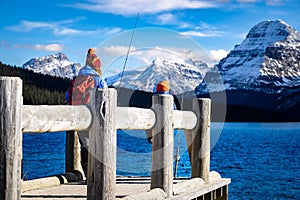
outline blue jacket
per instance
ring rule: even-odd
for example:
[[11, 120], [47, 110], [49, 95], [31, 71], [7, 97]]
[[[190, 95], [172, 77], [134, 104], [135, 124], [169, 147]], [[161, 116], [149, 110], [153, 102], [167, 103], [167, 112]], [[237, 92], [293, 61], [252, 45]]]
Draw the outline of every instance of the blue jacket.
[[[87, 65], [80, 69], [78, 76], [93, 76], [94, 80], [94, 88], [99, 88], [103, 89], [104, 88], [108, 88], [107, 84], [103, 77], [96, 72], [93, 68]], [[70, 92], [71, 86], [65, 94], [66, 103], [69, 104], [71, 103], [69, 102], [71, 93]], [[74, 78], [76, 78], [75, 76]], [[74, 79], [73, 80], [74, 82]]]
[[87, 65], [86, 65], [82, 68], [81, 68], [78, 74], [78, 76], [92, 76], [94, 77], [95, 87], [95, 88], [99, 88], [103, 89], [104, 88], [108, 88], [107, 84], [104, 78], [100, 75], [91, 67]]

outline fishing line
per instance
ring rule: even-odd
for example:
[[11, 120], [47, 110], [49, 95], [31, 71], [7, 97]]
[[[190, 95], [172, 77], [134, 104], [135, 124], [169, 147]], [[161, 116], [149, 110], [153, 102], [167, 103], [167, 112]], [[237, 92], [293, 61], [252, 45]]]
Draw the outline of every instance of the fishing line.
[[[177, 145], [175, 157], [175, 167], [173, 176], [176, 178], [177, 175], [178, 165], [180, 161], [180, 130], [177, 130]], [[183, 110], [184, 93], [184, 91], [182, 95], [181, 93], [181, 102], [179, 103], [181, 108], [179, 109]], [[184, 65], [186, 68], [187, 63], [188, 47], [186, 47], [185, 57], [185, 61]]]
[[133, 39], [137, 24], [139, 16], [139, 12], [136, 17], [136, 18], [133, 31], [131, 37], [128, 50], [126, 56], [122, 71], [120, 80], [118, 88], [118, 93], [119, 93], [122, 80], [123, 80], [123, 77], [126, 66], [130, 51], [132, 44]]

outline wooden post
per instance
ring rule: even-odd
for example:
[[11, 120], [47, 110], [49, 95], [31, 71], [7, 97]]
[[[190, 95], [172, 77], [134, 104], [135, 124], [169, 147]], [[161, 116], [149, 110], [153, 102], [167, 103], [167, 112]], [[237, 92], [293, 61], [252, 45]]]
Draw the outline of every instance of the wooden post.
[[66, 131], [66, 142], [65, 161], [65, 171], [68, 172], [78, 171], [81, 172], [82, 176], [84, 176], [80, 161], [80, 148], [79, 137], [77, 133], [77, 131]]
[[19, 200], [21, 197], [21, 172], [22, 150], [22, 130], [21, 126], [22, 116], [22, 81], [20, 78], [10, 77], [0, 77], [0, 144], [0, 200]]
[[94, 97], [95, 103], [91, 103], [91, 108], [93, 115], [93, 120], [92, 125], [89, 132], [89, 154], [87, 184], [87, 199], [92, 200], [101, 200], [105, 199], [109, 200], [117, 198], [116, 197], [116, 130], [115, 115], [117, 103], [117, 94], [115, 89], [105, 89], [96, 91]]
[[192, 142], [193, 138], [192, 137], [193, 131], [191, 130], [184, 130], [185, 139], [186, 143], [186, 146], [188, 150], [188, 152], [190, 163], [192, 163]]
[[202, 98], [198, 99], [193, 99], [193, 111], [197, 114], [198, 122], [196, 128], [192, 132], [192, 136], [193, 140], [192, 145], [192, 178], [196, 178], [198, 177], [202, 178], [205, 182], [209, 182], [210, 159], [210, 126], [211, 104], [211, 100], [206, 98]]
[[156, 115], [156, 123], [152, 129], [152, 164], [151, 185], [151, 189], [158, 188], [163, 189], [166, 193], [167, 197], [172, 197], [173, 187], [173, 153], [174, 141], [173, 118], [173, 98], [171, 95], [167, 95], [154, 95], [152, 99], [153, 104], [152, 108]]

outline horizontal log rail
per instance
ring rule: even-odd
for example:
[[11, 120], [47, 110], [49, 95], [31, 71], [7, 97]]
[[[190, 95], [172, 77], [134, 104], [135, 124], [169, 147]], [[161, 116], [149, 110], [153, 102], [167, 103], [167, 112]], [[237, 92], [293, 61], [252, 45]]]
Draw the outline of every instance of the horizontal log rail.
[[195, 128], [198, 122], [197, 117], [194, 113], [195, 112], [188, 111], [184, 111], [174, 110], [173, 113], [173, 121], [174, 127], [172, 128], [176, 129], [191, 130]]
[[132, 107], [117, 107], [116, 110], [116, 127], [117, 129], [130, 130], [144, 130], [151, 129], [155, 123], [155, 114], [152, 110]]
[[[25, 132], [37, 133], [48, 132], [54, 132], [76, 130], [88, 130], [92, 121], [92, 114], [88, 106], [53, 105], [54, 106], [42, 105], [37, 106], [27, 105], [23, 105], [22, 110], [22, 131]], [[124, 130], [146, 130], [151, 129], [154, 125], [156, 120], [154, 111], [150, 109], [137, 108], [133, 107], [116, 107], [116, 128]], [[192, 130], [196, 126], [197, 118], [193, 112], [189, 111], [183, 111], [173, 110], [173, 121], [174, 129]]]
[[75, 130], [84, 130], [88, 129], [92, 121], [92, 116], [90, 111], [87, 106], [73, 106], [61, 105], [57, 106], [57, 105], [52, 106], [44, 105], [37, 106], [23, 105], [22, 110], [22, 132], [53, 132]]

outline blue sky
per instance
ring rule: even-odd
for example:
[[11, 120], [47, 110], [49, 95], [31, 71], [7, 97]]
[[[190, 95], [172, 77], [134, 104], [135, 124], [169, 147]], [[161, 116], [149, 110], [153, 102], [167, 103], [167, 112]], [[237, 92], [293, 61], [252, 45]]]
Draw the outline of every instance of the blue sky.
[[[217, 60], [233, 49], [235, 44], [241, 43], [250, 29], [260, 21], [281, 19], [299, 31], [300, 27], [299, 0], [151, 0], [54, 0], [30, 0], [22, 1], [0, 0], [1, 14], [0, 27], [1, 31], [0, 44], [0, 61], [6, 64], [21, 66], [31, 58], [62, 52], [66, 54], [72, 62], [77, 62], [83, 64], [87, 49], [91, 47], [96, 47], [116, 36], [133, 29], [138, 14], [137, 28], [140, 29], [148, 27], [169, 29], [191, 38], [203, 48]], [[122, 44], [114, 43], [114, 51], [121, 47], [125, 51], [131, 38], [127, 38]], [[151, 41], [151, 34], [144, 34], [144, 37]], [[133, 37], [132, 49], [135, 44]]]

